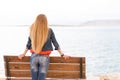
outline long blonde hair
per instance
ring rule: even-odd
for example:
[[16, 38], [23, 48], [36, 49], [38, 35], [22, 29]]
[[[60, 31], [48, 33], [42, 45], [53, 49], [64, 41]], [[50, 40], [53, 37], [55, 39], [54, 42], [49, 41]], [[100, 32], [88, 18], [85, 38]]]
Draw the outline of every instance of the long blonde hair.
[[48, 31], [49, 31], [47, 17], [43, 14], [41, 14], [37, 16], [35, 21], [31, 26], [30, 31], [30, 35], [32, 46], [32, 50], [36, 53], [40, 53], [38, 52], [42, 51], [42, 49], [47, 39], [48, 35]]

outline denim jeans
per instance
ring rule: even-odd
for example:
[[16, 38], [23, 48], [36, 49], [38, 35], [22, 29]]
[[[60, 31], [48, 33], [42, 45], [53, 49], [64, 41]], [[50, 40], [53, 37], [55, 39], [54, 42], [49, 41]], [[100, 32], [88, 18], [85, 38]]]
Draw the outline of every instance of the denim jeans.
[[49, 61], [49, 57], [47, 57], [47, 56], [34, 53], [31, 55], [30, 61], [31, 69], [32, 80], [45, 80], [48, 69], [50, 60]]

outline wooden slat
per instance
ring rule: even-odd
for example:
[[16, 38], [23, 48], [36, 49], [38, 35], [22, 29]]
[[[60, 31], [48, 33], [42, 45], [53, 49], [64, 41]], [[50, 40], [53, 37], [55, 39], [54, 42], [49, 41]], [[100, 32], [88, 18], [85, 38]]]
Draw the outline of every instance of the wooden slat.
[[[50, 63], [80, 63], [80, 57], [72, 57], [68, 60], [64, 60], [63, 58], [59, 57], [50, 57]], [[26, 56], [21, 60], [17, 58], [19, 57], [15, 56], [4, 56], [4, 62], [7, 58], [9, 61], [10, 62], [30, 62], [30, 56]], [[82, 63], [85, 63], [85, 57], [81, 57], [82, 59]]]
[[[10, 77], [2, 80], [32, 80], [30, 76], [29, 78], [23, 77]], [[46, 78], [46, 80], [47, 80], [47, 79]]]
[[[80, 78], [81, 76], [79, 75], [81, 75], [79, 71], [48, 71], [47, 76], [49, 78]], [[30, 70], [27, 70], [25, 71], [26, 70], [22, 71], [17, 70], [15, 71], [16, 70], [11, 70], [10, 72], [10, 76], [13, 77], [31, 77], [31, 75]], [[85, 72], [81, 73], [83, 74], [82, 77], [83, 78], [85, 78]]]
[[6, 60], [9, 60], [9, 62], [30, 62], [30, 56], [25, 56], [22, 60], [18, 59], [18, 56], [4, 56], [4, 60], [6, 63]]
[[10, 61], [9, 65], [9, 69], [12, 70], [23, 70], [30, 69], [30, 63], [27, 62], [26, 64], [26, 62], [24, 63], [25, 62], [21, 63], [15, 62], [11, 63]]
[[[67, 79], [55, 78], [46, 78], [46, 80], [87, 80], [85, 79], [76, 79], [78, 78], [74, 79]], [[30, 76], [29, 78], [23, 77], [18, 77], [16, 78], [10, 78], [10, 80], [32, 80]], [[4, 80], [8, 80], [6, 79], [1, 79]]]
[[[47, 76], [47, 78], [80, 78], [80, 72], [78, 71], [48, 71]], [[30, 70], [25, 70], [27, 71], [10, 71], [10, 76], [15, 77], [31, 77]]]
[[50, 71], [49, 73], [48, 71], [48, 76], [46, 77], [50, 78], [48, 77], [53, 78], [71, 78], [69, 79], [73, 78], [71, 79], [80, 78], [80, 72], [78, 71], [69, 71], [71, 72], [67, 71], [63, 72], [65, 71], [58, 72], [60, 71]]
[[[80, 71], [80, 64], [72, 64], [62, 63], [64, 64], [58, 63], [59, 64], [55, 63], [56, 64], [52, 63], [54, 64], [50, 63], [49, 68], [49, 70], [56, 70], [69, 71]], [[12, 70], [23, 70], [30, 69], [30, 63], [24, 63], [12, 62], [14, 63], [9, 63], [9, 69]], [[85, 72], [85, 64], [83, 64], [83, 69]]]
[[31, 73], [30, 70], [26, 70], [25, 72], [25, 70], [23, 71], [15, 70], [17, 71], [11, 70], [10, 72], [10, 76], [13, 77], [31, 77]]
[[80, 63], [82, 58], [82, 63], [85, 63], [85, 57], [81, 57], [81, 60], [80, 57], [72, 57], [68, 60], [64, 60], [63, 58], [59, 57], [50, 57], [50, 63]]
[[70, 64], [64, 63], [66, 64], [50, 64], [49, 66], [49, 70], [54, 70], [67, 71], [80, 71], [80, 66], [81, 65], [77, 64], [72, 65], [74, 64]]

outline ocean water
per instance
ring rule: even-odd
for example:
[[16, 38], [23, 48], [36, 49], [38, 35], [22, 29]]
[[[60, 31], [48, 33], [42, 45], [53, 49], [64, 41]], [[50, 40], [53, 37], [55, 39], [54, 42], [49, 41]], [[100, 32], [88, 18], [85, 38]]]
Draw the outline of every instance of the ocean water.
[[[104, 26], [100, 27], [92, 27], [88, 26], [84, 27], [76, 26], [68, 27], [70, 26], [65, 27], [59, 26], [49, 26], [52, 28], [59, 43], [63, 52], [67, 55], [74, 56], [82, 56], [86, 57], [86, 73], [89, 74], [103, 74], [116, 72], [120, 73], [120, 36], [119, 38], [120, 31], [120, 27], [109, 27]], [[0, 67], [0, 73], [4, 73], [4, 66], [3, 59], [3, 55], [18, 55], [22, 53], [24, 51], [29, 34], [29, 26], [0, 26]], [[51, 55], [52, 56], [59, 56], [58, 52], [57, 51], [53, 51]], [[30, 55], [29, 51], [26, 55]]]

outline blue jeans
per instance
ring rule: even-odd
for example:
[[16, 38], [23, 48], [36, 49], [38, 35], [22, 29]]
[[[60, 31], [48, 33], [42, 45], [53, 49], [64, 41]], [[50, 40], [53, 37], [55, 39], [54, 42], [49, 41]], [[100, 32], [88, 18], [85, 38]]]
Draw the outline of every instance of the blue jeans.
[[48, 69], [50, 60], [48, 59], [50, 58], [44, 55], [37, 54], [33, 53], [31, 56], [30, 60], [31, 70], [32, 80], [45, 80]]

